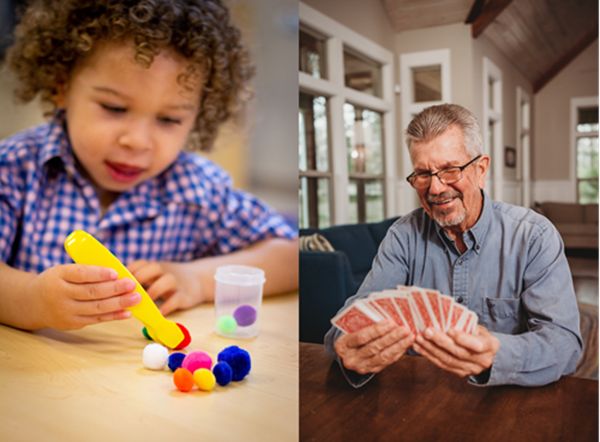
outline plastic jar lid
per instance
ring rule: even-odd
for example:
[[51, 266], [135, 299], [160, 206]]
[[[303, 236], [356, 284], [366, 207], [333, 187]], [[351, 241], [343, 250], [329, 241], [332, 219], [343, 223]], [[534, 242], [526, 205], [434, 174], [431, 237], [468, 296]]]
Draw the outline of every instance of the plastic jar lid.
[[229, 265], [225, 266], [217, 267], [214, 277], [215, 280], [222, 283], [246, 286], [257, 285], [263, 284], [266, 280], [264, 276], [264, 271], [255, 267], [240, 265]]

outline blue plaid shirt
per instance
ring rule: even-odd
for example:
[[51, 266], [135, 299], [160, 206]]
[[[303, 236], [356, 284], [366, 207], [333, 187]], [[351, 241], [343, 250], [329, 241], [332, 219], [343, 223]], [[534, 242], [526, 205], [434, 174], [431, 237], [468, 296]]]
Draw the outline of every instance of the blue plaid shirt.
[[121, 194], [102, 217], [100, 203], [94, 188], [78, 171], [64, 125], [64, 117], [59, 113], [51, 122], [25, 131], [0, 142], [0, 253], [2, 261], [16, 269], [37, 273], [55, 265], [73, 263], [63, 246], [65, 238], [75, 229], [85, 230], [97, 238], [125, 264], [138, 260], [181, 262], [228, 253], [270, 237], [294, 238], [297, 234], [279, 215], [252, 195], [232, 188], [232, 180], [224, 170], [212, 162], [196, 154], [182, 152], [171, 166], [160, 175], [148, 180]]

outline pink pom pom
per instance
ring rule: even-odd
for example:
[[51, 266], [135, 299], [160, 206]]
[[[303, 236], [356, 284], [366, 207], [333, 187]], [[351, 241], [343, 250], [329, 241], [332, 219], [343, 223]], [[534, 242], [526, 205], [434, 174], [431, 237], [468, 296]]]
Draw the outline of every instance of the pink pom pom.
[[208, 353], [201, 351], [194, 351], [188, 354], [187, 354], [182, 363], [181, 367], [187, 369], [193, 374], [197, 369], [204, 368], [210, 370], [212, 366], [212, 359]]

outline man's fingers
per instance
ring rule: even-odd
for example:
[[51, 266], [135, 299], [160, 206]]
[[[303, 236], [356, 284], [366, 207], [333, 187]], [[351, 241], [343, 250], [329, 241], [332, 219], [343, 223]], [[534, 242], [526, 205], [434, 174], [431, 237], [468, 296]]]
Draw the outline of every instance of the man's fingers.
[[475, 353], [482, 353], [488, 350], [485, 345], [487, 341], [481, 339], [481, 336], [490, 333], [483, 327], [478, 325], [478, 330], [477, 335], [472, 335], [472, 334], [456, 330], [448, 330], [448, 336], [454, 340], [457, 344]]
[[345, 335], [346, 346], [356, 348], [361, 347], [381, 337], [393, 329], [397, 326], [392, 320], [388, 319], [366, 327], [365, 327], [353, 333]]

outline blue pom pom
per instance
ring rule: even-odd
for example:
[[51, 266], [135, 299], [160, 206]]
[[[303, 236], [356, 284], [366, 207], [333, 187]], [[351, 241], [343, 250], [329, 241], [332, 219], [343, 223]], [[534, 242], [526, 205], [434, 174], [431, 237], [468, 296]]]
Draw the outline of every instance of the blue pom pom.
[[245, 350], [242, 349], [237, 346], [229, 346], [218, 354], [218, 362], [224, 361], [228, 363], [232, 370], [232, 381], [241, 381], [250, 372], [251, 364], [249, 353]]
[[225, 386], [229, 384], [232, 378], [232, 370], [230, 366], [227, 362], [223, 361], [216, 364], [213, 368], [213, 374], [215, 377], [217, 383], [221, 386]]
[[172, 353], [169, 357], [168, 366], [170, 370], [174, 372], [176, 369], [181, 367], [183, 360], [186, 356], [186, 353], [176, 352]]

